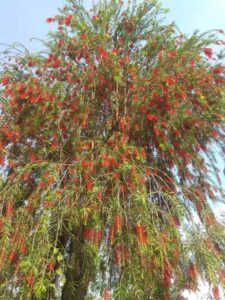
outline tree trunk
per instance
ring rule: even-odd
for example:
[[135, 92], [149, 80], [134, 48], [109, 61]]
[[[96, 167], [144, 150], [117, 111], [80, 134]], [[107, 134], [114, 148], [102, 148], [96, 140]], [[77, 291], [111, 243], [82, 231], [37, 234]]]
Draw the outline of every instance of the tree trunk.
[[91, 279], [84, 276], [84, 268], [83, 245], [84, 241], [83, 239], [82, 228], [75, 228], [73, 239], [71, 245], [71, 252], [69, 266], [65, 274], [66, 278], [66, 282], [63, 288], [62, 293], [61, 300], [83, 300], [87, 294], [88, 286]]

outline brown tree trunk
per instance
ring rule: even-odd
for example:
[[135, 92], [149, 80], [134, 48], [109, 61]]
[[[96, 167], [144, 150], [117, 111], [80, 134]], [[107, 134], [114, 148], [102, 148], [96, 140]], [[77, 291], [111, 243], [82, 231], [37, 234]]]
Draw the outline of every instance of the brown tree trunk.
[[76, 228], [74, 232], [74, 236], [71, 245], [70, 259], [69, 266], [65, 274], [66, 278], [66, 282], [63, 288], [62, 293], [61, 300], [83, 300], [87, 294], [88, 286], [91, 278], [87, 278], [84, 274], [84, 268], [83, 245], [84, 241], [83, 239], [82, 228]]

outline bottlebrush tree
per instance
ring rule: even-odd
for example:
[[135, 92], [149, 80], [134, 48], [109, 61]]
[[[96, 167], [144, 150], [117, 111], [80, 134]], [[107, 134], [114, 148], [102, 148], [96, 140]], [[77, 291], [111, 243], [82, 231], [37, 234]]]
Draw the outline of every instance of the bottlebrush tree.
[[67, 0], [67, 4], [56, 16], [46, 19], [48, 23], [54, 22], [58, 26], [44, 42], [45, 52], [32, 54], [21, 46], [6, 49], [2, 54], [0, 80], [1, 84], [0, 145], [1, 179], [0, 192], [0, 299], [57, 299], [68, 300], [95, 299], [100, 296], [105, 299], [184, 299], [182, 295], [184, 290], [197, 291], [199, 277], [208, 282], [215, 299], [219, 299], [219, 286], [225, 286], [225, 228], [213, 211], [213, 205], [224, 198], [219, 170], [216, 162], [217, 152], [223, 155], [224, 143], [225, 99], [224, 95], [225, 75], [222, 52], [216, 53], [215, 45], [223, 45], [223, 30], [214, 30], [203, 34], [198, 32], [188, 36], [181, 34], [174, 24], [166, 24], [162, 18], [165, 12], [157, 0], [145, 0], [139, 4], [134, 2], [126, 4], [116, 0], [98, 2], [89, 12], [79, 0]]

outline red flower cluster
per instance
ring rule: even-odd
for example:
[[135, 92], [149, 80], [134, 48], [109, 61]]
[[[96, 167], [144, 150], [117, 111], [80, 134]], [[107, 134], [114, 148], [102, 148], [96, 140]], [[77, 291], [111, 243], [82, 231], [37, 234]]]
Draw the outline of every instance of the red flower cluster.
[[50, 17], [46, 19], [47, 24], [48, 23], [52, 23], [54, 20], [54, 18]]
[[106, 59], [109, 57], [108, 53], [101, 47], [99, 47], [101, 46], [97, 47], [98, 53], [100, 54], [101, 58]]
[[84, 238], [89, 241], [93, 244], [95, 245], [99, 244], [99, 243], [101, 240], [103, 235], [103, 231], [101, 230], [89, 227], [88, 227], [84, 229], [83, 234]]
[[169, 263], [167, 257], [165, 260], [164, 258], [163, 265], [163, 284], [165, 288], [168, 288], [170, 284], [172, 275], [172, 272], [171, 267]]
[[116, 215], [114, 219], [114, 223], [108, 227], [110, 228], [109, 229], [108, 240], [110, 244], [114, 244], [113, 243], [115, 239], [115, 237], [117, 233], [122, 231], [124, 220], [123, 222], [123, 217], [120, 215]]
[[208, 58], [211, 59], [213, 55], [213, 52], [211, 48], [203, 48], [203, 51]]
[[212, 292], [215, 300], [220, 300], [219, 289], [218, 287], [213, 287]]
[[146, 118], [147, 118], [148, 121], [154, 121], [158, 120], [158, 116], [151, 114], [147, 114]]
[[225, 71], [224, 67], [220, 66], [213, 69], [214, 74], [219, 74]]
[[92, 17], [92, 21], [94, 22], [99, 20], [99, 17], [97, 15]]
[[103, 291], [102, 298], [103, 296], [103, 300], [110, 300], [110, 295], [108, 287], [107, 289], [106, 287]]
[[90, 190], [93, 188], [93, 183], [90, 179], [88, 182], [87, 180], [86, 187], [89, 191]]
[[146, 243], [148, 239], [147, 230], [146, 232], [146, 227], [144, 225], [138, 224], [135, 227], [135, 231], [139, 242], [142, 244], [146, 244]]
[[55, 265], [54, 261], [51, 261], [47, 264], [49, 265], [47, 266], [49, 271], [51, 272], [54, 271], [55, 267]]
[[73, 16], [71, 15], [67, 16], [66, 16], [63, 21], [66, 26], [69, 26], [71, 23]]
[[192, 279], [196, 279], [197, 275], [197, 270], [195, 265], [191, 263], [189, 267], [188, 268], [187, 272], [189, 277]]
[[4, 77], [2, 78], [0, 83], [5, 86], [9, 83], [10, 77]]
[[9, 218], [13, 215], [14, 211], [14, 208], [12, 203], [11, 202], [7, 202], [5, 205], [5, 215], [8, 219]]

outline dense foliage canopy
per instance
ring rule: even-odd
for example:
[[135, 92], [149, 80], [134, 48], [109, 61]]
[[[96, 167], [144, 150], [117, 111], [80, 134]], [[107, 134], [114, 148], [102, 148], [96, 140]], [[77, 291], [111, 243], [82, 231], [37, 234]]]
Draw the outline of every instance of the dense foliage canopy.
[[163, 19], [165, 11], [156, 0], [144, 0], [138, 4], [134, 2], [126, 4], [116, 0], [100, 1], [89, 12], [79, 0], [67, 0], [67, 4], [56, 16], [47, 18], [47, 23], [55, 23], [57, 27], [44, 42], [45, 51], [33, 54], [20, 45], [11, 46], [2, 53], [0, 81], [0, 162], [2, 166], [0, 189], [0, 299], [98, 299], [165, 299], [184, 299], [182, 295], [185, 290], [197, 291], [199, 277], [209, 283], [213, 297], [219, 300], [219, 286], [225, 286], [225, 233], [223, 224], [219, 222], [213, 211], [213, 205], [224, 198], [216, 156], [223, 155], [224, 145], [225, 99], [224, 95], [225, 71], [223, 64], [223, 53], [219, 51], [223, 44], [223, 32], [220, 28], [203, 34], [198, 32], [189, 36], [183, 35], [174, 24], [167, 24]]

